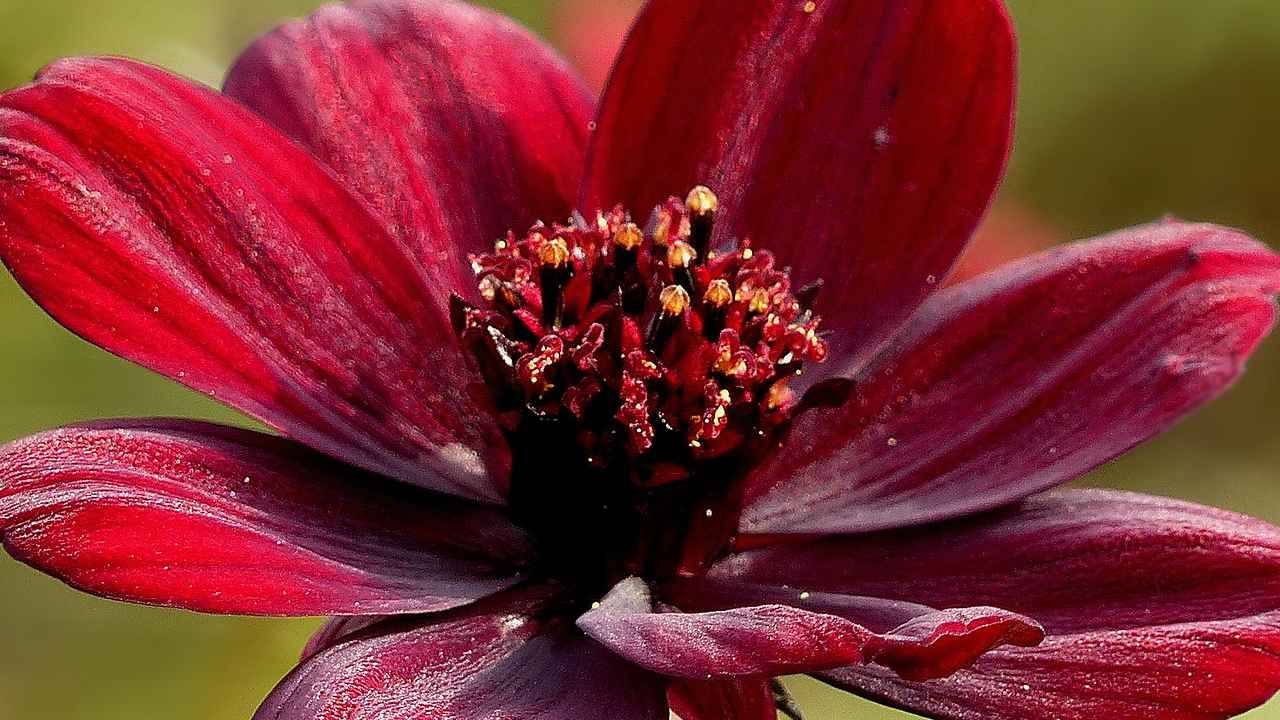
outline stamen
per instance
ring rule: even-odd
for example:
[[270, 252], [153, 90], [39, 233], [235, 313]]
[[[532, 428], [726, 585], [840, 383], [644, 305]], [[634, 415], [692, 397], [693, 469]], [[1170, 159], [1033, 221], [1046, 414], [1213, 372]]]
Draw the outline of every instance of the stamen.
[[573, 269], [567, 244], [562, 238], [555, 238], [542, 244], [538, 251], [538, 256], [541, 263], [540, 278], [542, 309], [542, 320], [544, 324], [556, 328], [561, 326], [563, 319], [563, 291], [573, 276]]
[[562, 437], [576, 443], [588, 467], [617, 472], [646, 487], [698, 478], [703, 464], [742, 452], [764, 452], [798, 404], [786, 383], [808, 363], [821, 361], [827, 353], [811, 305], [818, 286], [810, 284], [793, 296], [788, 272], [776, 268], [773, 255], [747, 240], [709, 252], [718, 200], [710, 189], [699, 186], [683, 199], [671, 197], [653, 210], [643, 230], [621, 206], [587, 216], [576, 213], [563, 224], [538, 224], [522, 237], [511, 233], [494, 244], [494, 252], [469, 257], [476, 275], [481, 307], [472, 306], [455, 294], [450, 301], [450, 319], [462, 347], [477, 368], [505, 430], [512, 433], [553, 423]]
[[672, 271], [674, 280], [688, 293], [693, 293], [695, 283], [691, 267], [698, 257], [698, 253], [689, 243], [678, 241], [671, 246], [667, 256], [668, 264]]
[[714, 217], [718, 207], [718, 198], [710, 189], [704, 186], [697, 186], [689, 192], [686, 201], [686, 207], [690, 214], [691, 236], [690, 242], [697, 251], [699, 257], [707, 258], [714, 222]]
[[724, 328], [730, 303], [733, 301], [733, 291], [727, 280], [718, 277], [709, 283], [703, 297], [704, 307], [704, 336], [709, 340], [713, 340], [718, 337]]
[[683, 287], [676, 285], [671, 285], [664, 288], [659, 295], [659, 302], [660, 310], [653, 318], [647, 338], [647, 347], [656, 354], [661, 354], [676, 329], [680, 324], [684, 314], [690, 304], [690, 297], [688, 293]]

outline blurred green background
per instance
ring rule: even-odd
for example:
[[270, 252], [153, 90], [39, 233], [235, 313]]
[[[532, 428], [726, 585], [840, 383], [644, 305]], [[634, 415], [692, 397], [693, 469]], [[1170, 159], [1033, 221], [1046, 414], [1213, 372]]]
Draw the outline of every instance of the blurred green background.
[[[1272, 0], [1069, 0], [1010, 0], [1021, 36], [1020, 135], [1003, 201], [1067, 236], [1082, 236], [1171, 214], [1238, 225], [1273, 243], [1280, 241], [1280, 204], [1275, 195], [1280, 156], [1280, 4]], [[292, 661], [315, 622], [231, 619], [125, 606], [82, 596], [3, 557], [0, 563], [0, 720], [245, 720]], [[315, 3], [298, 0], [0, 0], [0, 87], [19, 85], [48, 60], [67, 55], [107, 53], [145, 58], [215, 85], [239, 48], [282, 18], [307, 12]], [[110, 416], [180, 415], [240, 422], [231, 412], [82, 343], [46, 319], [5, 276], [0, 282], [0, 441], [71, 421]], [[1172, 495], [1243, 511], [1280, 523], [1280, 432], [1280, 341], [1272, 340], [1252, 363], [1251, 372], [1228, 396], [1164, 437], [1093, 475], [1087, 482]], [[573, 44], [614, 33], [602, 8], [628, 0], [590, 0], [570, 6], [556, 0], [512, 0], [492, 3], [558, 42]], [[907, 717], [800, 682], [795, 684], [813, 719]], [[1280, 719], [1280, 701], [1247, 716]]]

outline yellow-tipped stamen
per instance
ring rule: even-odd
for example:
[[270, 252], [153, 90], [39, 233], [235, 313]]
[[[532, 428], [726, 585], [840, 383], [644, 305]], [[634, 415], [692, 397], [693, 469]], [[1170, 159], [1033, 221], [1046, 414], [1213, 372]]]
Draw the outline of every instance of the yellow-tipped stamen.
[[710, 282], [704, 294], [704, 302], [715, 308], [722, 308], [728, 305], [733, 299], [733, 293], [731, 287], [727, 281], [718, 277]]
[[714, 224], [714, 217], [718, 207], [718, 198], [709, 188], [699, 185], [692, 189], [686, 199], [686, 206], [690, 216], [690, 242], [697, 251], [699, 257], [707, 258]]
[[545, 266], [562, 267], [567, 263], [570, 257], [569, 249], [566, 242], [561, 238], [555, 238], [542, 244], [538, 250], [539, 261]]
[[682, 321], [683, 316], [690, 306], [691, 302], [690, 296], [684, 288], [677, 285], [668, 285], [659, 293], [659, 312], [654, 314], [647, 336], [647, 344], [650, 350], [655, 353], [661, 353]]
[[543, 305], [542, 319], [545, 324], [557, 328], [561, 326], [563, 319], [563, 290], [573, 276], [573, 266], [570, 262], [570, 253], [566, 242], [561, 238], [555, 238], [542, 244], [537, 251], [541, 266], [539, 274], [542, 303]]
[[641, 245], [644, 239], [641, 229], [635, 223], [625, 223], [613, 234], [613, 243], [624, 250], [633, 251]]
[[663, 314], [670, 316], [681, 316], [689, 306], [691, 299], [689, 293], [683, 288], [677, 285], [666, 286], [660, 293], [659, 301]]
[[671, 228], [673, 220], [671, 213], [667, 209], [658, 210], [657, 217], [657, 221], [654, 226], [652, 236], [655, 247], [660, 248], [665, 248], [669, 246]]
[[700, 185], [693, 188], [689, 193], [686, 200], [686, 207], [692, 215], [697, 216], [713, 215], [718, 209], [718, 198], [709, 188]]
[[733, 300], [733, 291], [728, 281], [718, 277], [710, 282], [703, 296], [704, 309], [704, 336], [709, 340], [715, 340], [724, 328], [729, 306]]
[[691, 269], [698, 256], [698, 252], [690, 245], [682, 241], [676, 241], [669, 249], [667, 259], [675, 282], [679, 285], [688, 293], [693, 293], [695, 285]]
[[757, 289], [751, 295], [748, 309], [751, 314], [763, 314], [768, 310], [771, 304], [771, 299], [768, 290], [764, 289]]

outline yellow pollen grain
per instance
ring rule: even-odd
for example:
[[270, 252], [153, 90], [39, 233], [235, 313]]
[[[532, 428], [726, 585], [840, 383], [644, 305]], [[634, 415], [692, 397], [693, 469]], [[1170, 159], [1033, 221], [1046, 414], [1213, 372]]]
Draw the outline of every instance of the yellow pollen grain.
[[660, 247], [668, 246], [672, 217], [668, 210], [662, 210], [659, 214], [657, 224], [653, 234], [653, 240], [655, 244]]
[[733, 293], [731, 287], [727, 281], [723, 279], [718, 278], [710, 282], [704, 294], [704, 301], [708, 304], [717, 308], [721, 308], [730, 303], [733, 299]]
[[753, 250], [750, 248], [746, 248], [741, 251], [741, 256], [743, 260], [750, 260], [753, 256]]
[[718, 208], [718, 198], [709, 188], [700, 185], [693, 188], [688, 195], [686, 201], [686, 207], [692, 214], [700, 216], [711, 214], [716, 212]]
[[751, 296], [749, 310], [754, 313], [765, 313], [769, 308], [771, 303], [768, 291], [764, 289], [757, 289]]
[[810, 14], [816, 11], [817, 7], [817, 3], [812, 0], [804, 4], [803, 9], [805, 13]]
[[555, 238], [542, 244], [538, 251], [539, 259], [543, 264], [558, 267], [565, 265], [568, 261], [570, 256], [566, 242], [561, 238]]
[[643, 241], [643, 234], [639, 227], [633, 223], [625, 223], [614, 233], [613, 240], [615, 244], [627, 250], [633, 250], [639, 246]]
[[688, 267], [693, 264], [697, 257], [697, 251], [690, 245], [683, 241], [676, 241], [669, 250], [667, 259], [670, 267], [677, 268], [683, 268]]
[[482, 297], [486, 302], [494, 302], [500, 289], [501, 283], [494, 275], [487, 275], [480, 281], [479, 290]]
[[659, 300], [663, 313], [669, 316], [674, 316], [683, 314], [690, 304], [690, 297], [688, 293], [684, 288], [677, 285], [671, 285], [664, 288], [659, 295]]

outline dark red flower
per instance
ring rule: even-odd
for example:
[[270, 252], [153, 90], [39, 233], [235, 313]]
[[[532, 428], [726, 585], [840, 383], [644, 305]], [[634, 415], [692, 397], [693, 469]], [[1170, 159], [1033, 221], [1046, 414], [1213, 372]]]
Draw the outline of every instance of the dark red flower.
[[214, 612], [334, 616], [258, 714], [262, 720], [648, 718], [772, 718], [777, 702], [771, 676], [806, 672], [865, 696], [942, 719], [1221, 719], [1263, 702], [1280, 686], [1280, 530], [1250, 518], [1170, 500], [1101, 491], [1050, 491], [1162, 430], [1227, 387], [1274, 321], [1280, 258], [1235, 230], [1170, 221], [1035, 255], [968, 282], [938, 289], [986, 208], [1006, 162], [1013, 102], [1014, 37], [997, 0], [651, 0], [636, 21], [599, 106], [561, 61], [524, 31], [485, 11], [446, 1], [367, 0], [326, 8], [259, 39], [232, 69], [223, 95], [126, 59], [64, 60], [0, 99], [0, 254], [23, 286], [56, 319], [88, 340], [226, 402], [278, 429], [284, 437], [178, 420], [121, 421], [64, 427], [0, 449], [0, 533], [13, 556], [100, 596]]

